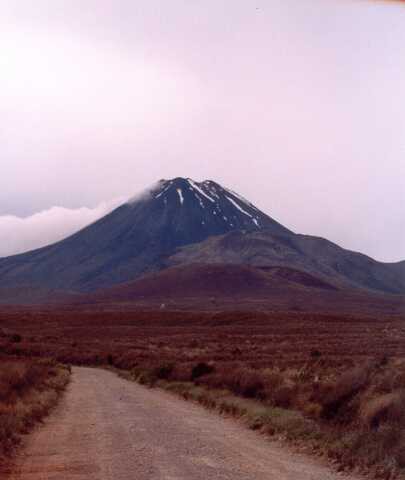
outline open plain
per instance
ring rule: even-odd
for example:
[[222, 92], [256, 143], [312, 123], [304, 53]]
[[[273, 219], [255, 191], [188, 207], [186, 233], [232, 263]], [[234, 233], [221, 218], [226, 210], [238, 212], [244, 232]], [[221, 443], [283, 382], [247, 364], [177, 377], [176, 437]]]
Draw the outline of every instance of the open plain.
[[[354, 316], [292, 312], [139, 311], [98, 307], [90, 309], [3, 308], [0, 315], [2, 330], [0, 345], [2, 353], [18, 357], [47, 358], [76, 366], [107, 367], [148, 387], [159, 386], [225, 414], [243, 418], [249, 427], [271, 437], [281, 438], [327, 460], [348, 473], [354, 469], [383, 478], [399, 476], [404, 466], [404, 427], [403, 393], [405, 386], [405, 325], [401, 316]], [[52, 417], [50, 428], [63, 428], [58, 421], [69, 422], [68, 412], [76, 412], [79, 417], [84, 414], [83, 436], [98, 443], [91, 448], [105, 448], [101, 436], [92, 434], [94, 425], [109, 429], [113, 417], [119, 424], [120, 408], [125, 405], [125, 415], [136, 415], [142, 410], [145, 418], [157, 414], [148, 410], [156, 399], [168, 399], [165, 416], [170, 417], [171, 409], [193, 408], [167, 396], [145, 390], [115, 377], [110, 373], [79, 369], [74, 372], [72, 385], [63, 404], [67, 410]], [[175, 467], [171, 464], [163, 477], [162, 470], [145, 470], [139, 478], [184, 478], [170, 473]], [[157, 428], [158, 423], [142, 426], [158, 446], [163, 439]], [[99, 453], [118, 460], [104, 463], [112, 468], [123, 468], [118, 453], [112, 449]], [[88, 473], [97, 478], [126, 478], [123, 473], [104, 472], [100, 477], [94, 465]], [[219, 462], [214, 478], [225, 478], [236, 472]], [[242, 467], [240, 478], [283, 478], [280, 473], [266, 476], [264, 466], [260, 474], [249, 476]], [[192, 463], [186, 452], [189, 442], [181, 440], [177, 454], [186, 456], [185, 473]], [[121, 388], [132, 392], [133, 399], [122, 405], [117, 396]], [[137, 443], [121, 431], [127, 449], [137, 448]], [[215, 443], [206, 439], [211, 453], [216, 451]], [[162, 451], [162, 463], [172, 454]], [[112, 442], [113, 437], [105, 433], [105, 442]], [[209, 454], [205, 470], [214, 459]], [[20, 478], [69, 478], [30, 476]], [[170, 427], [178, 441], [175, 424]], [[137, 461], [131, 456], [128, 468]], [[55, 465], [52, 475], [61, 474]], [[90, 446], [84, 446], [83, 452], [92, 451]], [[99, 416], [90, 422], [92, 414]], [[110, 405], [102, 407], [104, 400]]]

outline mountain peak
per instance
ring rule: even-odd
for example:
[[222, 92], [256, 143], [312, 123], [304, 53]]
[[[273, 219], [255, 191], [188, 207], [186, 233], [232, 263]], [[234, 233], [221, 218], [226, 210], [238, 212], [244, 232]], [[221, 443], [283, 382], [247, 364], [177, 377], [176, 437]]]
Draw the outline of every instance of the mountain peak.
[[[145, 192], [132, 199], [129, 203], [134, 207], [141, 203], [143, 209], [147, 208], [147, 202], [154, 202], [161, 211], [167, 213], [166, 220], [177, 222], [179, 215], [188, 223], [188, 229], [192, 226], [195, 233], [198, 224], [207, 233], [211, 231], [211, 235], [226, 233], [232, 230], [258, 230], [271, 228], [276, 229], [278, 233], [286, 233], [290, 231], [275, 222], [243, 197], [231, 190], [211, 180], [206, 180], [198, 182], [190, 178], [177, 177], [169, 180], [162, 179]], [[180, 208], [182, 213], [177, 212]]]

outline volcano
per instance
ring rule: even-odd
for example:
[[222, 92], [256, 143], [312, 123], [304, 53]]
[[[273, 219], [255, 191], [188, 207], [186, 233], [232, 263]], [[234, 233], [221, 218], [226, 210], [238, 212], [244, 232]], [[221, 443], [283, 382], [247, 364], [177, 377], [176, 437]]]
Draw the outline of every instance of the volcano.
[[176, 178], [171, 180], [161, 180], [151, 188], [133, 198], [110, 214], [65, 240], [44, 248], [0, 260], [0, 278], [3, 286], [10, 288], [24, 286], [76, 291], [89, 291], [134, 279], [145, 273], [156, 271], [165, 266], [164, 260], [180, 247], [200, 242], [210, 237], [234, 231], [254, 231], [263, 230], [282, 235], [292, 235], [290, 231], [275, 221], [237, 194], [212, 181], [196, 182], [190, 179]]
[[[405, 294], [405, 262], [389, 264], [378, 262], [363, 254], [346, 250], [323, 238], [296, 234], [273, 219], [240, 195], [212, 181], [197, 182], [187, 177], [161, 181], [119, 207], [108, 215], [65, 240], [40, 249], [0, 260], [0, 301], [10, 303], [10, 292], [17, 292], [18, 303], [26, 296], [33, 299], [49, 297], [87, 293], [138, 280], [143, 276], [157, 273], [172, 267], [197, 264], [220, 264], [222, 276], [227, 265], [243, 265], [258, 268], [277, 267], [294, 271], [298, 277], [304, 273], [335, 288], [354, 288], [400, 295]], [[233, 268], [232, 272], [246, 272], [251, 270]]]

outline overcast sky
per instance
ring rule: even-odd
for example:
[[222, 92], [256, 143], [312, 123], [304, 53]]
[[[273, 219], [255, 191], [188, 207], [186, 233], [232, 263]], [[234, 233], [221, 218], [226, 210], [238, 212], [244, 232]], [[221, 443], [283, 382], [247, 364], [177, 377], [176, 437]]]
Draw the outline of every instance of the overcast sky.
[[241, 193], [271, 216], [297, 232], [324, 236], [347, 248], [363, 252], [383, 261], [405, 260], [405, 5], [401, 2], [352, 0], [19, 0], [0, 0], [0, 257], [57, 240], [101, 216], [122, 201], [158, 179], [185, 176], [198, 180], [213, 179]]

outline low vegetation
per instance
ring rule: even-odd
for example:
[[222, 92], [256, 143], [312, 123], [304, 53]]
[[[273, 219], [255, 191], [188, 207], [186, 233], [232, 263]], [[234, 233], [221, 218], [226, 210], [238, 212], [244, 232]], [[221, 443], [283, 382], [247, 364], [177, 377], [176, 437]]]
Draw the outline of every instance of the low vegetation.
[[[247, 313], [101, 312], [8, 313], [2, 317], [6, 332], [0, 345], [5, 353], [21, 356], [52, 357], [61, 362], [83, 365], [108, 366], [147, 386], [159, 386], [225, 414], [242, 417], [252, 428], [288, 441], [300, 448], [327, 457], [341, 470], [356, 470], [369, 473], [377, 478], [395, 478], [405, 474], [405, 326], [401, 318], [383, 319], [288, 313]], [[18, 343], [12, 338], [16, 333], [20, 336]]]
[[68, 383], [69, 377], [69, 370], [52, 360], [8, 357], [0, 355], [0, 463], [5, 460], [20, 441], [21, 435], [29, 431], [31, 427], [41, 420], [57, 402], [60, 394]]
[[[126, 376], [151, 387], [158, 386], [223, 413], [244, 418], [250, 428], [287, 440], [308, 450], [328, 457], [342, 470], [354, 470], [371, 473], [377, 478], [394, 478], [405, 472], [405, 361], [390, 361], [386, 359], [367, 362], [338, 376], [323, 372], [322, 361], [310, 359], [302, 370], [280, 370], [276, 367], [256, 370], [243, 367], [231, 368], [213, 363], [209, 364], [198, 363], [187, 368], [163, 364], [148, 368], [136, 366]], [[196, 369], [202, 374], [195, 378]]]

